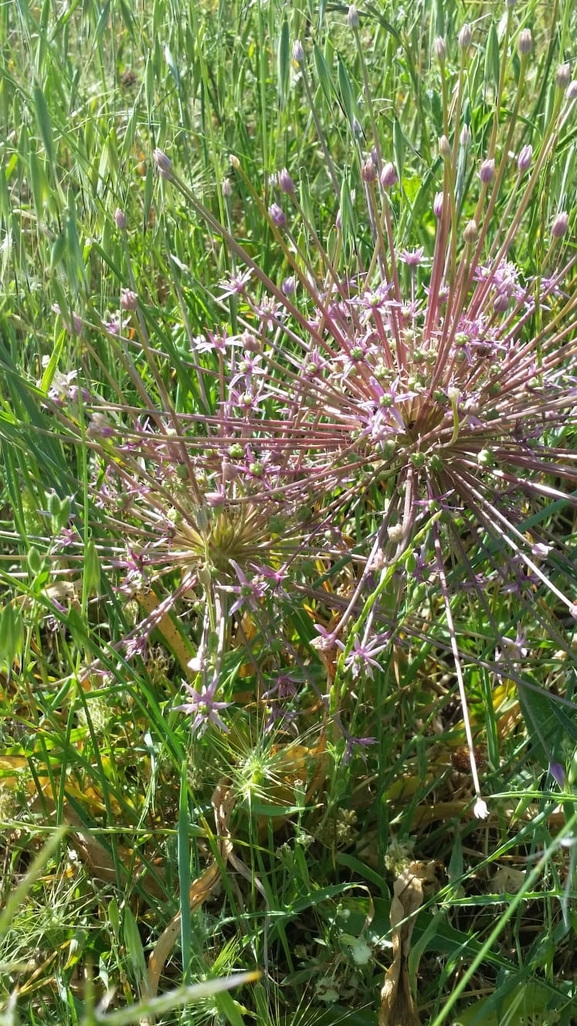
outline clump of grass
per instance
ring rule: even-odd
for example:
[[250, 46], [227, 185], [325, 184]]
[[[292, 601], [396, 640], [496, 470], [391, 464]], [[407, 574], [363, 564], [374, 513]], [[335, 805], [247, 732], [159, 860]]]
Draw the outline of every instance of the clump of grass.
[[[518, 999], [512, 948], [525, 946], [507, 911], [494, 926], [493, 862], [511, 852], [525, 874], [531, 847], [547, 851], [537, 869], [524, 875], [513, 908], [541, 885], [561, 948], [569, 936], [569, 887], [554, 788], [563, 788], [570, 835], [575, 731], [571, 677], [574, 671], [575, 301], [572, 190], [568, 173], [577, 85], [551, 43], [549, 77], [540, 83], [532, 33], [510, 4], [498, 26], [482, 19], [454, 34], [432, 25], [425, 72], [436, 96], [383, 117], [374, 83], [373, 18], [351, 7], [337, 29], [348, 59], [334, 56], [327, 37], [300, 43], [285, 21], [278, 37], [279, 138], [261, 124], [262, 162], [243, 146], [213, 158], [227, 172], [210, 191], [204, 175], [179, 173], [182, 141], [156, 149], [156, 215], [168, 252], [148, 251], [122, 198], [106, 224], [107, 298], [80, 303], [61, 288], [55, 291], [57, 344], [34, 380], [4, 355], [12, 402], [2, 427], [11, 515], [2, 652], [24, 734], [5, 768], [12, 778], [25, 757], [32, 773], [21, 786], [36, 797], [32, 815], [64, 821], [89, 874], [123, 889], [125, 905], [99, 893], [94, 906], [114, 916], [114, 972], [128, 1002], [146, 994], [147, 957], [177, 912], [184, 979], [207, 963], [220, 974], [259, 962], [266, 979], [243, 998], [263, 1022], [296, 1015], [305, 983], [310, 1018], [336, 1022], [341, 1004], [374, 1006], [391, 928], [385, 866], [393, 879], [413, 859], [443, 861], [450, 882], [426, 903], [420, 997], [436, 1024], [446, 1020], [459, 957], [468, 957], [466, 980]], [[536, 945], [530, 965], [535, 978], [547, 966], [550, 1007], [569, 1015], [574, 995], [557, 986], [544, 945]], [[184, 241], [202, 238], [203, 299]], [[290, 108], [308, 143], [282, 146]], [[240, 1021], [238, 1006], [224, 1000], [204, 1014]], [[528, 823], [508, 814], [519, 795], [532, 809]], [[225, 792], [233, 803], [224, 820], [214, 796]], [[128, 900], [132, 895], [145, 909], [137, 924]], [[537, 789], [534, 763], [552, 775]], [[111, 945], [100, 930], [89, 951]], [[383, 22], [379, 28], [399, 43], [403, 35]], [[470, 941], [474, 909], [480, 948]], [[351, 899], [359, 884], [371, 898]], [[166, 976], [180, 982], [176, 962]]]

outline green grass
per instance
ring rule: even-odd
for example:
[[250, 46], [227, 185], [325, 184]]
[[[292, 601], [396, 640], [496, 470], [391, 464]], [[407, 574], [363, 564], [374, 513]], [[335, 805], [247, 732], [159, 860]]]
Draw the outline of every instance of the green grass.
[[[422, 245], [431, 259], [436, 227], [430, 201], [443, 172], [437, 144], [453, 101], [440, 88], [432, 41], [443, 34], [455, 68], [456, 38], [465, 19], [475, 26], [464, 103], [479, 154], [490, 145], [496, 93], [500, 130], [515, 122], [514, 149], [545, 139], [555, 100], [554, 69], [574, 56], [577, 20], [570, 0], [520, 2], [512, 13], [514, 32], [530, 26], [535, 41], [518, 121], [513, 112], [519, 57], [502, 67], [505, 5], [445, 0], [364, 5], [356, 45], [342, 4], [261, 2], [14, 2], [0, 6], [0, 375], [0, 1006], [0, 1026], [217, 1023], [303, 1026], [377, 1023], [383, 976], [393, 960], [393, 884], [411, 863], [430, 875], [415, 922], [407, 966], [422, 1024], [565, 1026], [577, 1020], [574, 974], [576, 789], [575, 624], [555, 595], [537, 582], [530, 609], [493, 580], [482, 597], [463, 586], [468, 574], [504, 558], [494, 539], [474, 537], [464, 516], [445, 555], [482, 784], [492, 812], [484, 823], [472, 816], [474, 799], [451, 635], [440, 592], [411, 577], [417, 550], [405, 553], [381, 588], [378, 608], [394, 613], [399, 634], [380, 656], [374, 676], [354, 680], [314, 646], [314, 622], [327, 626], [355, 585], [348, 559], [305, 566], [309, 590], [286, 598], [273, 633], [257, 608], [231, 627], [220, 668], [228, 734], [211, 727], [199, 738], [177, 706], [201, 642], [210, 586], [202, 577], [188, 593], [178, 568], [129, 592], [119, 560], [132, 511], [115, 521], [98, 498], [111, 466], [131, 471], [136, 457], [91, 434], [91, 410], [61, 384], [64, 375], [117, 413], [129, 435], [140, 412], [158, 429], [167, 410], [199, 440], [220, 400], [218, 356], [211, 353], [196, 371], [193, 339], [206, 331], [242, 330], [250, 314], [242, 299], [218, 300], [220, 282], [243, 262], [186, 196], [188, 187], [274, 283], [291, 269], [263, 211], [275, 197], [268, 177], [286, 165], [299, 181], [298, 202], [315, 230], [296, 239], [312, 266], [320, 266], [318, 242], [334, 252], [334, 217], [341, 201], [345, 260], [371, 260], [370, 227], [345, 202], [349, 188], [363, 190], [358, 161], [370, 147], [371, 122], [403, 180], [392, 210], [398, 246]], [[575, 229], [575, 118], [560, 133], [555, 158], [544, 170], [511, 254], [527, 279], [540, 271], [548, 249], [544, 227], [563, 209]], [[575, 494], [564, 479], [539, 513], [521, 504], [517, 530], [527, 536], [541, 526], [565, 548], [550, 570], [552, 583], [576, 595]], [[364, 508], [351, 503], [340, 519], [344, 551], [379, 528], [385, 493], [376, 483]], [[302, 692], [296, 725], [267, 731], [267, 691], [289, 671]], [[518, 624], [531, 640], [527, 667], [499, 680], [494, 673], [496, 638], [514, 637]], [[125, 642], [164, 599], [168, 610], [143, 654], [127, 652]], [[124, 312], [125, 341], [101, 326], [119, 311], [121, 288], [139, 293], [139, 319]], [[338, 711], [351, 736], [376, 740], [348, 761], [330, 715]], [[156, 174], [152, 153], [163, 149], [186, 186], [182, 192]], [[177, 923], [152, 997], [151, 968], [163, 930]], [[480, 184], [472, 169], [463, 185], [463, 211], [472, 218]], [[575, 411], [550, 443], [573, 450]], [[306, 78], [290, 56], [296, 38], [307, 48]], [[532, 324], [535, 335], [561, 308], [536, 310]], [[567, 770], [563, 793], [547, 770], [552, 758]], [[369, 599], [357, 615], [357, 632], [371, 612]], [[60, 539], [73, 522], [77, 536], [67, 548]], [[362, 142], [350, 129], [355, 117], [366, 135]], [[125, 231], [114, 221], [117, 207], [126, 215]], [[230, 200], [221, 189], [227, 176], [234, 185]], [[182, 503], [187, 478], [172, 498]], [[493, 221], [506, 214], [499, 198]]]

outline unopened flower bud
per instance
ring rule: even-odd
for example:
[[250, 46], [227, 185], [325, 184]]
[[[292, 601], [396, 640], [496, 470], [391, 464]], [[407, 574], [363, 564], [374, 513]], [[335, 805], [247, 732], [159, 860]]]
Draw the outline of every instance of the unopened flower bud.
[[229, 178], [224, 178], [221, 186], [222, 194], [224, 198], [229, 198], [232, 193], [232, 185]]
[[281, 228], [286, 226], [287, 221], [285, 213], [277, 203], [273, 203], [268, 209], [269, 216], [275, 226]]
[[554, 238], [561, 238], [567, 231], [569, 220], [569, 216], [567, 212], [561, 212], [555, 216], [551, 230], [551, 233]]
[[577, 80], [572, 80], [569, 84], [566, 91], [566, 97], [567, 101], [571, 102], [577, 98]]
[[303, 62], [305, 57], [304, 49], [300, 40], [298, 40], [293, 44], [292, 53], [292, 58], [295, 63], [299, 64]]
[[398, 175], [395, 167], [393, 163], [389, 162], [384, 165], [380, 179], [383, 189], [388, 189], [397, 183], [398, 179]]
[[565, 91], [568, 87], [571, 80], [571, 69], [570, 64], [566, 63], [559, 66], [556, 72], [555, 79], [555, 84], [560, 90]]
[[359, 17], [357, 9], [354, 5], [350, 5], [348, 10], [348, 14], [347, 18], [349, 27], [352, 29], [358, 28], [359, 24]]
[[524, 145], [522, 148], [518, 156], [517, 162], [519, 173], [524, 173], [529, 167], [531, 163], [533, 152], [532, 145]]
[[510, 301], [510, 297], [508, 293], [504, 291], [498, 292], [493, 301], [493, 308], [496, 313], [505, 313], [509, 307]]
[[439, 219], [441, 217], [443, 208], [443, 192], [438, 192], [434, 198], [433, 206], [433, 210], [435, 217]]
[[460, 137], [460, 144], [463, 148], [467, 148], [471, 144], [472, 134], [470, 128], [466, 123], [462, 129]]
[[292, 195], [295, 191], [294, 181], [286, 168], [283, 168], [278, 175], [278, 185], [282, 192]]
[[479, 172], [479, 176], [483, 184], [488, 184], [493, 180], [495, 172], [495, 163], [494, 159], [488, 159], [483, 161]]
[[444, 135], [439, 138], [438, 146], [439, 148], [439, 154], [443, 160], [449, 160], [451, 157], [451, 146], [449, 141], [447, 137]]
[[283, 280], [281, 285], [281, 289], [284, 295], [288, 297], [294, 294], [296, 286], [295, 276], [290, 276]]
[[377, 174], [375, 166], [371, 158], [368, 158], [363, 164], [361, 170], [361, 177], [364, 182], [370, 184], [376, 181]]
[[446, 45], [445, 38], [439, 36], [434, 39], [433, 46], [433, 50], [436, 58], [441, 65], [445, 63], [447, 50]]
[[138, 294], [129, 289], [121, 289], [120, 300], [120, 305], [123, 310], [130, 311], [136, 310], [138, 303]]
[[120, 230], [124, 231], [127, 226], [127, 219], [125, 213], [118, 207], [115, 212], [114, 217], [116, 225]]
[[517, 45], [519, 55], [527, 55], [531, 53], [532, 49], [532, 34], [530, 29], [523, 29], [519, 34]]
[[471, 43], [472, 36], [472, 32], [471, 27], [469, 23], [465, 23], [462, 27], [459, 33], [458, 38], [458, 43], [460, 48], [464, 50], [468, 49]]
[[464, 230], [463, 236], [466, 243], [470, 244], [475, 242], [478, 236], [478, 226], [475, 220], [471, 219], [467, 224]]
[[166, 154], [161, 149], [156, 148], [153, 153], [154, 161], [158, 172], [160, 176], [168, 180], [171, 180], [173, 176], [172, 163]]

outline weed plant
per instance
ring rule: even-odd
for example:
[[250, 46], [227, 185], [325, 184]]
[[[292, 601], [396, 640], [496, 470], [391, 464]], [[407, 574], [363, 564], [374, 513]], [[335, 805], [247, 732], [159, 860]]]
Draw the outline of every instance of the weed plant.
[[[0, 916], [0, 983], [6, 1026], [22, 1023], [378, 1023], [382, 1026], [575, 1022], [575, 832], [576, 410], [575, 144], [577, 88], [570, 63], [577, 22], [570, 3], [364, 5], [177, 5], [159, 0], [132, 10], [120, 0], [101, 6], [4, 5], [0, 106], [4, 132], [0, 201], [2, 220], [2, 546], [0, 810], [5, 911]], [[406, 880], [419, 900], [402, 905]]]

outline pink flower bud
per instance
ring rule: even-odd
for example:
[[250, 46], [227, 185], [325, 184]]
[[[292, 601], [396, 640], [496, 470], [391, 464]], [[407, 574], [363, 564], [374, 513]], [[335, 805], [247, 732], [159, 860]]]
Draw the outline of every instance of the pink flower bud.
[[551, 229], [551, 233], [554, 238], [561, 238], [566, 232], [568, 228], [569, 216], [567, 212], [561, 212], [556, 215]]
[[361, 170], [361, 177], [364, 182], [370, 184], [376, 181], [377, 174], [375, 166], [371, 158], [368, 158], [363, 164]]
[[286, 168], [283, 168], [278, 175], [278, 184], [282, 192], [291, 195], [295, 193], [295, 187], [293, 179]]
[[285, 227], [287, 222], [286, 216], [279, 204], [273, 203], [268, 209], [269, 215], [274, 225], [279, 228]]
[[359, 24], [359, 17], [357, 9], [354, 5], [350, 5], [348, 10], [348, 14], [347, 18], [349, 27], [352, 29], [358, 28]]
[[448, 139], [444, 134], [439, 139], [438, 144], [440, 157], [444, 160], [449, 160], [451, 157], [451, 147], [450, 143]]
[[517, 45], [518, 53], [523, 56], [531, 53], [532, 49], [532, 34], [530, 29], [523, 29], [519, 34]]
[[224, 198], [230, 198], [232, 191], [232, 185], [229, 178], [224, 178], [221, 185], [222, 194]]
[[158, 148], [156, 148], [153, 153], [154, 161], [158, 172], [160, 176], [168, 180], [171, 180], [173, 176], [172, 162], [164, 152]]
[[495, 163], [494, 159], [486, 159], [481, 165], [479, 176], [483, 184], [488, 184], [493, 180], [495, 172]]
[[464, 50], [468, 49], [471, 43], [472, 37], [472, 32], [471, 27], [469, 23], [465, 23], [462, 27], [459, 33], [458, 40], [459, 47]]
[[434, 197], [433, 208], [434, 215], [438, 219], [441, 217], [443, 208], [443, 201], [444, 197], [442, 192], [438, 192]]
[[532, 145], [526, 145], [522, 147], [517, 160], [519, 173], [524, 173], [529, 167], [531, 163], [533, 152]]
[[555, 83], [557, 87], [563, 91], [567, 89], [571, 80], [571, 69], [570, 64], [566, 63], [559, 66], [555, 76]]
[[441, 65], [445, 63], [447, 50], [446, 45], [445, 38], [439, 36], [434, 39], [433, 45], [433, 49], [435, 56], [437, 60]]
[[295, 63], [299, 64], [303, 62], [305, 57], [304, 49], [299, 39], [293, 44], [292, 53], [292, 58]]
[[120, 301], [120, 305], [123, 310], [130, 311], [136, 310], [138, 303], [138, 295], [133, 291], [129, 289], [121, 289]]
[[380, 178], [382, 189], [388, 189], [397, 183], [398, 179], [398, 175], [395, 167], [393, 163], [389, 162], [384, 165]]
[[120, 230], [125, 230], [127, 226], [127, 219], [125, 213], [119, 208], [117, 208], [114, 215], [115, 222], [117, 226]]

